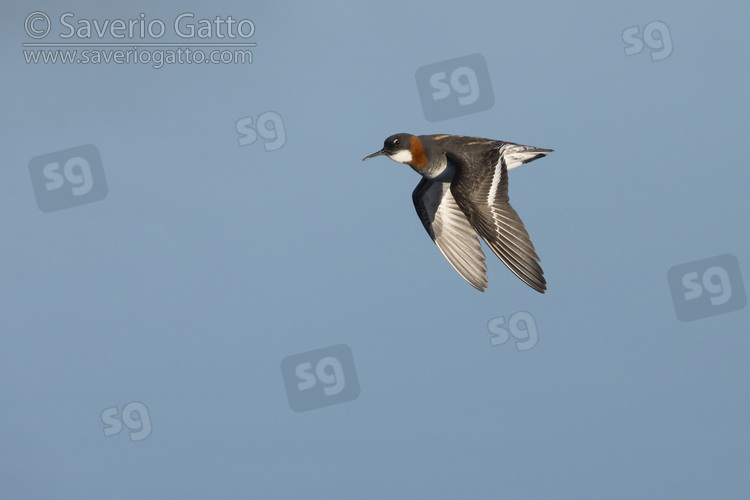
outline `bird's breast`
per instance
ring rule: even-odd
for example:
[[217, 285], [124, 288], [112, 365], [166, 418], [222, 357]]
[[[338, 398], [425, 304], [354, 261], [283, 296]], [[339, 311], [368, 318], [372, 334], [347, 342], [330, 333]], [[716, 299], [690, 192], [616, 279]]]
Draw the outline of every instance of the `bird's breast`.
[[455, 166], [445, 158], [442, 162], [436, 162], [432, 165], [428, 164], [427, 166], [420, 168], [414, 168], [414, 170], [427, 178], [441, 182], [449, 182], [452, 180], [455, 173]]

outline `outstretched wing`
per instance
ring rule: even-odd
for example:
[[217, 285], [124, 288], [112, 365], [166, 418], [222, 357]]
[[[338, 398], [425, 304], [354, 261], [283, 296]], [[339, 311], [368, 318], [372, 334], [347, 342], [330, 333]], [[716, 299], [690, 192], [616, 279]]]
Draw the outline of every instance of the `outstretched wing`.
[[482, 251], [478, 236], [452, 195], [449, 183], [441, 182], [423, 178], [417, 186], [412, 195], [414, 204], [418, 215], [428, 233], [437, 246], [456, 271], [471, 285], [481, 291], [485, 291], [488, 283], [486, 275], [485, 255]]
[[517, 276], [532, 288], [543, 294], [546, 289], [546, 281], [539, 263], [539, 258], [521, 219], [509, 203], [508, 190], [508, 172], [509, 164], [514, 167], [544, 156], [551, 150], [507, 143], [498, 148], [486, 152], [484, 158], [469, 158], [464, 155], [449, 156], [450, 161], [455, 162], [457, 169], [451, 187], [453, 196], [473, 227], [502, 262]]

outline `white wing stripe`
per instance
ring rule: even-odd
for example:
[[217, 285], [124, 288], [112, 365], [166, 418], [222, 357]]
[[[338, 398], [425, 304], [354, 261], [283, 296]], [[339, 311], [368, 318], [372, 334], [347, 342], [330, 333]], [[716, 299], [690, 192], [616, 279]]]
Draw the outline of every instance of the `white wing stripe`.
[[487, 201], [487, 205], [492, 206], [494, 201], [501, 178], [502, 174], [502, 166], [504, 151], [506, 146], [503, 146], [500, 150], [500, 152], [497, 164], [494, 167], [492, 182], [488, 195]]

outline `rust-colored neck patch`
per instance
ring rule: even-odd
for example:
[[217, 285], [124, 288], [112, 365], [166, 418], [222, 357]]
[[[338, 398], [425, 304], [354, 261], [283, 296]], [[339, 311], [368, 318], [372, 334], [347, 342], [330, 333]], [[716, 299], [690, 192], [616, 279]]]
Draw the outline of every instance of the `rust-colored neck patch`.
[[410, 150], [412, 155], [412, 159], [408, 164], [414, 168], [424, 169], [428, 165], [428, 160], [424, 152], [423, 146], [419, 140], [416, 136], [412, 136], [410, 140]]

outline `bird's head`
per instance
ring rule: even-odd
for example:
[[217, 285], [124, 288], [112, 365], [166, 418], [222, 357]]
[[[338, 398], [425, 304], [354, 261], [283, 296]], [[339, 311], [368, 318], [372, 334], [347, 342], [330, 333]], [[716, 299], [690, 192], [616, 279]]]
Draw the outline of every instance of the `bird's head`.
[[384, 145], [382, 149], [364, 158], [363, 161], [377, 156], [384, 155], [395, 161], [412, 166], [413, 168], [424, 167], [427, 163], [427, 159], [424, 152], [424, 149], [418, 137], [407, 133], [399, 133], [389, 137], [384, 141]]

